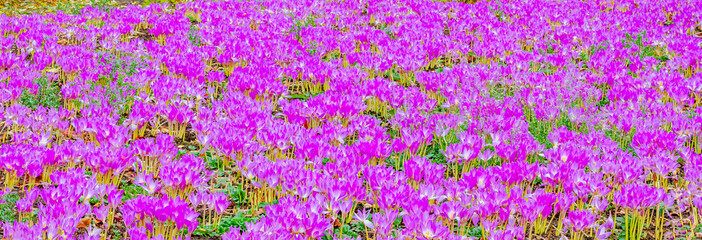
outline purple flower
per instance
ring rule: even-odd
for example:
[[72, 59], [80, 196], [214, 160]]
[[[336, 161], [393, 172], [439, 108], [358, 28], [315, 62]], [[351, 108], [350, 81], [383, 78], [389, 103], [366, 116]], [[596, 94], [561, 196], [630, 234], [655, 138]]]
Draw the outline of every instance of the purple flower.
[[563, 224], [570, 229], [577, 232], [581, 232], [586, 229], [593, 227], [595, 223], [596, 217], [591, 211], [587, 210], [574, 210], [569, 212], [567, 216], [563, 220]]

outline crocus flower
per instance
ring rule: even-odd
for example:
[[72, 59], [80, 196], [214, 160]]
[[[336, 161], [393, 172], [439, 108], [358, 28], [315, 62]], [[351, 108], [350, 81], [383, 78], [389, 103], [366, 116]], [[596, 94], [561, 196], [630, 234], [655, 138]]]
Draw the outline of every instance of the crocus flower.
[[573, 210], [568, 213], [567, 217], [562, 220], [565, 226], [573, 230], [573, 231], [580, 232], [588, 228], [591, 228], [595, 222], [596, 217], [591, 211], [587, 210]]

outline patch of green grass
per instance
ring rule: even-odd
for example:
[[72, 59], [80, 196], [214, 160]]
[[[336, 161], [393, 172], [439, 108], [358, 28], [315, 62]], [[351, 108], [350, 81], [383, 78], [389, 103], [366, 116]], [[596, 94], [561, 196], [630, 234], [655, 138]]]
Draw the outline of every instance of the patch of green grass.
[[121, 113], [125, 114], [129, 112], [134, 102], [134, 94], [131, 93], [137, 89], [132, 83], [125, 80], [128, 77], [130, 77], [139, 72], [140, 69], [146, 67], [146, 65], [143, 57], [139, 59], [128, 59], [107, 54], [100, 57], [100, 64], [102, 65], [111, 67], [110, 73], [106, 75], [101, 75], [99, 83], [91, 81], [91, 89], [94, 89], [99, 86], [104, 87], [110, 100], [110, 104], [121, 109]]
[[35, 13], [41, 14], [63, 12], [64, 14], [75, 15], [80, 15], [85, 7], [91, 6], [102, 11], [108, 11], [117, 7], [116, 1], [112, 0], [58, 0], [53, 4], [49, 4], [38, 1], [16, 1], [19, 3], [13, 4], [8, 4], [0, 9], [0, 14], [4, 14], [10, 16], [27, 15]]
[[25, 106], [36, 110], [40, 106], [46, 108], [57, 108], [61, 106], [61, 102], [60, 89], [57, 82], [49, 82], [46, 77], [41, 77], [34, 80], [35, 83], [39, 85], [39, 87], [36, 96], [25, 89], [23, 93], [20, 97], [20, 103]]
[[604, 92], [603, 93], [602, 98], [600, 100], [597, 104], [598, 107], [601, 108], [602, 108], [610, 104], [610, 101], [606, 95], [606, 91]]
[[145, 0], [143, 3], [144, 6], [152, 4], [160, 4], [167, 3], [171, 5], [171, 6], [175, 6], [177, 4], [195, 1], [193, 0]]
[[140, 195], [146, 195], [146, 191], [141, 187], [133, 184], [131, 183], [127, 183], [123, 182], [122, 185], [122, 189], [124, 190], [124, 194], [122, 200], [124, 201], [136, 198]]
[[213, 156], [211, 151], [206, 151], [203, 159], [208, 169], [209, 170], [213, 171], [217, 171], [218, 174], [222, 173], [224, 169], [224, 163], [221, 158], [216, 158], [218, 157]]
[[0, 222], [12, 222], [17, 219], [16, 212], [16, 208], [15, 204], [19, 199], [19, 195], [15, 193], [11, 193], [4, 196], [3, 195], [4, 204], [0, 204]]
[[260, 216], [252, 217], [246, 216], [242, 213], [238, 213], [238, 214], [232, 217], [228, 217], [221, 220], [218, 228], [218, 232], [222, 233], [222, 234], [227, 231], [232, 227], [237, 228], [241, 231], [246, 231], [246, 227], [245, 224], [250, 222], [254, 222], [260, 219]]
[[570, 131], [576, 131], [575, 126], [570, 119], [565, 111], [563, 111], [561, 112], [561, 116], [560, 118], [556, 120], [556, 128], [558, 128], [562, 126], [564, 126]]
[[[320, 238], [320, 239], [325, 240], [330, 240], [334, 239], [334, 235], [335, 236], [343, 235], [343, 237], [348, 238], [356, 238], [360, 235], [359, 234], [353, 231], [353, 230], [349, 224], [346, 224], [341, 227], [334, 228], [333, 230], [333, 234], [326, 232], [328, 233]], [[343, 227], [343, 231], [342, 233], [342, 229]]]
[[323, 93], [324, 92], [306, 92], [302, 94], [292, 94], [287, 97], [288, 100], [293, 99], [297, 99], [302, 101], [306, 101]]
[[[188, 38], [192, 44], [192, 45], [199, 46], [201, 45], [201, 41], [198, 35], [198, 29], [196, 25], [191, 25], [189, 30], [188, 33]], [[191, 22], [194, 21], [191, 17]]]
[[273, 200], [275, 201], [268, 202], [264, 202], [259, 204], [258, 206], [259, 208], [263, 208], [263, 207], [271, 205], [275, 205], [279, 204], [279, 201], [277, 200]]
[[232, 203], [236, 204], [238, 206], [242, 206], [248, 203], [248, 199], [246, 196], [246, 191], [244, 190], [242, 185], [241, 184], [237, 186], [230, 186], [223, 192], [229, 195], [230, 199], [232, 199]]
[[538, 141], [540, 143], [545, 146], [546, 149], [551, 149], [554, 145], [554, 144], [550, 142], [547, 138], [551, 131], [551, 130], [545, 127], [541, 126], [540, 125], [538, 121], [534, 121], [536, 122], [530, 122], [529, 125], [529, 131], [534, 139]]
[[[445, 150], [445, 147], [442, 147], [438, 142], [434, 141], [433, 140], [433, 144], [428, 145], [427, 149], [426, 153], [427, 152], [426, 156], [432, 163], [446, 165], [448, 164], [446, 157], [442, 152], [442, 150]], [[434, 140], [435, 139], [439, 140], [435, 136]]]
[[217, 235], [218, 226], [208, 225], [199, 225], [195, 230], [193, 233], [194, 236], [217, 236], [218, 234]]
[[117, 229], [113, 228], [111, 230], [113, 234], [113, 239], [123, 239], [122, 232]]
[[90, 0], [89, 2], [81, 1], [59, 1], [57, 5], [51, 10], [56, 11], [62, 11], [67, 14], [76, 15], [81, 15], [82, 9], [88, 6], [91, 6], [95, 8], [99, 9], [103, 11], [108, 11], [116, 7], [113, 1], [107, 0]]
[[686, 113], [686, 116], [691, 119], [693, 119], [695, 117], [700, 115], [698, 111], [696, 110], [698, 109], [691, 109], [693, 108], [689, 109]]
[[475, 226], [477, 227], [473, 227], [468, 230], [467, 235], [468, 237], [472, 237], [476, 238], [481, 239], [483, 235], [482, 228], [479, 226]]
[[193, 233], [193, 235], [198, 236], [219, 236], [224, 234], [231, 229], [237, 229], [242, 232], [246, 230], [246, 223], [258, 221], [260, 218], [260, 216], [247, 216], [240, 212], [235, 215], [230, 217], [226, 217], [220, 220], [219, 224], [215, 226], [215, 225], [198, 226], [198, 227]]
[[176, 159], [180, 159], [180, 157], [188, 153], [189, 152], [183, 149], [178, 149], [178, 151], [175, 157]]
[[394, 169], [396, 171], [402, 171], [404, 170], [404, 166], [403, 165], [398, 168], [397, 163], [398, 159], [403, 158], [404, 158], [405, 154], [405, 152], [399, 153], [397, 153], [393, 151], [390, 155], [389, 157], [388, 157], [383, 161], [386, 167], [390, 167]]

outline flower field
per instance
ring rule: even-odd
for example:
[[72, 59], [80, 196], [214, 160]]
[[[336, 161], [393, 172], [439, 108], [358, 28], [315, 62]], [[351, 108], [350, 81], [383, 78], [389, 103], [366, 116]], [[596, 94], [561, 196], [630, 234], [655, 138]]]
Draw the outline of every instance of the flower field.
[[274, 1], [194, 1], [109, 8], [89, 6], [67, 13], [0, 15], [0, 239], [152, 239], [304, 239], [443, 240], [466, 239], [624, 239], [702, 239], [702, 90], [700, 1], [503, 0], [460, 2], [417, 0], [349, 1], [278, 0]]

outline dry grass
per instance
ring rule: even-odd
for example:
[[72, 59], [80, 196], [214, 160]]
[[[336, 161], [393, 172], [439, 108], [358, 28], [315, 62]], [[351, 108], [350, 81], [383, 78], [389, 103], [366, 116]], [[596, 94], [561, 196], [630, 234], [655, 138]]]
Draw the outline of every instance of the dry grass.
[[81, 0], [0, 0], [0, 13], [9, 16], [15, 16], [26, 15], [36, 13], [41, 14], [61, 12], [68, 14], [80, 14], [81, 9], [89, 5], [95, 7], [103, 9], [107, 9], [134, 4], [139, 5], [143, 5], [155, 2], [160, 2], [164, 0]]
[[55, 13], [62, 10], [65, 13], [72, 14], [79, 13], [82, 8], [89, 5], [98, 6], [104, 5], [105, 6], [115, 6], [117, 1], [111, 0], [0, 0], [1, 5], [0, 13], [10, 16], [16, 16], [37, 13], [41, 14], [50, 13]]
[[[68, 14], [80, 14], [81, 9], [89, 5], [95, 7], [106, 9], [130, 5], [139, 5], [143, 6], [154, 3], [167, 3], [176, 4], [193, 0], [0, 0], [0, 13], [9, 16], [14, 16], [27, 15], [35, 13], [41, 14], [61, 12]], [[435, 0], [445, 2], [452, 1], [472, 4], [480, 0]]]

